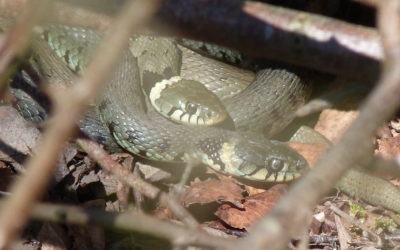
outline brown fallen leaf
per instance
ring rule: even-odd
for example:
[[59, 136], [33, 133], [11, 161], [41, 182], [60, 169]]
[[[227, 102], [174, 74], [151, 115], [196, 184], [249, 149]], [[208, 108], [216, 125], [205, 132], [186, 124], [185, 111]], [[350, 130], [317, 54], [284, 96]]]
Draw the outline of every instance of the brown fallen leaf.
[[237, 185], [234, 181], [227, 178], [221, 179], [223, 180], [209, 179], [202, 181], [197, 179], [191, 183], [189, 187], [185, 190], [181, 197], [181, 200], [184, 206], [189, 206], [193, 204], [203, 204], [213, 202], [230, 202], [236, 206], [241, 208], [242, 206], [243, 195], [242, 194], [244, 190]]
[[398, 119], [393, 119], [393, 120], [389, 122], [389, 128], [392, 136], [394, 136], [394, 137], [399, 135], [400, 133], [400, 119], [396, 118]]
[[389, 160], [393, 160], [398, 156], [400, 155], [400, 136], [395, 136], [397, 137], [392, 137], [380, 139], [377, 140], [377, 149], [375, 152], [377, 155], [382, 157], [385, 159]]
[[277, 184], [267, 191], [252, 196], [246, 197], [243, 203], [243, 209], [240, 209], [230, 204], [226, 203], [220, 206], [215, 215], [231, 227], [240, 229], [244, 229], [248, 230], [253, 224], [256, 221], [261, 217], [265, 215], [277, 201], [286, 190], [287, 185], [283, 184]]

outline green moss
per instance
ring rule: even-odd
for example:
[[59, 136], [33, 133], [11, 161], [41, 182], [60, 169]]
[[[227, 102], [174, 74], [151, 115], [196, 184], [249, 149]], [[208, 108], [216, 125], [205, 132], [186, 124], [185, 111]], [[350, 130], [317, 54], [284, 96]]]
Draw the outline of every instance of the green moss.
[[366, 218], [367, 214], [367, 212], [363, 207], [356, 203], [354, 203], [351, 201], [349, 201], [350, 211], [350, 215], [353, 216], [357, 218]]
[[380, 218], [375, 221], [375, 228], [380, 228], [387, 229], [389, 227], [397, 227], [397, 225], [394, 220], [385, 218]]

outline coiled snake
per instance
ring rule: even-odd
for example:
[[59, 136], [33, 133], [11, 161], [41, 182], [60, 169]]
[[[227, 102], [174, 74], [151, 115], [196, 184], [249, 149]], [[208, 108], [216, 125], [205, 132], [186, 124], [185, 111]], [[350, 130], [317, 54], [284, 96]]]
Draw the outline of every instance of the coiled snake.
[[[298, 177], [307, 165], [303, 158], [283, 143], [266, 139], [257, 133], [232, 131], [211, 127], [176, 124], [151, 110], [146, 110], [142, 95], [142, 88], [155, 85], [170, 81], [175, 83], [187, 80], [180, 78], [180, 51], [175, 43], [168, 38], [139, 37], [132, 40], [132, 53], [127, 52], [116, 69], [102, 96], [98, 98], [95, 112], [101, 121], [93, 123], [93, 114], [82, 121], [81, 128], [92, 137], [102, 142], [109, 141], [109, 132], [120, 146], [132, 153], [156, 160], [166, 161], [183, 160], [189, 158], [199, 158], [207, 165], [219, 171], [232, 175], [260, 181], [289, 181]], [[226, 101], [227, 109], [238, 127], [256, 124], [255, 129], [259, 129], [258, 123], [263, 119], [271, 132], [275, 132], [292, 120], [291, 114], [298, 107], [304, 104], [307, 93], [307, 87], [298, 76], [281, 69], [274, 70], [269, 69], [259, 73], [253, 83], [238, 96], [234, 96]], [[90, 51], [100, 39], [95, 32], [79, 28], [63, 26], [49, 26], [42, 35], [59, 57], [65, 60], [70, 67], [76, 71], [81, 71]], [[31, 104], [25, 104], [20, 101], [20, 109], [29, 115], [36, 113], [36, 111], [26, 112]], [[45, 64], [40, 57], [36, 62]], [[263, 118], [261, 113], [265, 115], [272, 118]], [[290, 103], [283, 107], [282, 103]], [[41, 65], [40, 69], [47, 68]]]
[[[147, 99], [142, 97], [142, 88], [172, 79], [176, 82], [180, 82], [180, 64], [171, 64], [170, 56], [180, 56], [181, 51], [167, 39], [139, 38], [132, 41], [133, 46], [143, 46], [140, 52], [127, 52], [116, 67], [108, 85], [101, 96], [97, 99], [94, 108], [81, 122], [80, 128], [91, 137], [111, 148], [122, 147], [131, 152], [151, 159], [168, 161], [183, 160], [194, 157], [200, 159], [207, 165], [224, 173], [259, 181], [289, 181], [298, 177], [307, 165], [304, 159], [294, 151], [281, 142], [266, 139], [260, 133], [261, 128], [267, 128], [267, 134], [274, 133], [288, 124], [293, 119], [293, 111], [303, 104], [307, 96], [308, 88], [296, 74], [282, 69], [269, 69], [258, 72], [255, 81], [240, 94], [223, 101], [237, 128], [241, 129], [254, 127], [255, 132], [233, 131], [214, 127], [194, 126], [175, 123], [146, 106]], [[60, 77], [73, 74], [58, 72], [58, 77], [54, 67], [58, 67], [62, 57], [74, 71], [81, 71], [90, 51], [99, 40], [99, 35], [92, 31], [64, 26], [53, 26], [41, 35], [47, 42], [37, 40], [33, 46], [33, 66], [43, 78]], [[400, 193], [397, 188], [384, 181], [368, 176], [357, 171], [351, 171], [337, 184], [340, 189], [367, 201], [400, 212]], [[19, 100], [18, 108], [25, 117], [37, 121], [45, 118], [45, 111], [29, 95], [16, 88], [12, 90]], [[55, 56], [48, 47], [47, 43], [58, 53], [59, 57]], [[221, 72], [219, 63], [211, 69]], [[228, 82], [229, 77], [222, 77], [223, 81]], [[217, 73], [217, 79], [221, 77], [221, 73]], [[169, 45], [164, 48], [164, 42]]]

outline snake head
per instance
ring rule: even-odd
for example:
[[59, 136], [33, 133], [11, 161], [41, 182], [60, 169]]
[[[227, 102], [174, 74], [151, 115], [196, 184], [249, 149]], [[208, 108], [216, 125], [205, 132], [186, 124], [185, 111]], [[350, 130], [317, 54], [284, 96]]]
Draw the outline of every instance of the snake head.
[[248, 137], [239, 139], [235, 138], [231, 139], [228, 143], [225, 143], [219, 151], [221, 160], [224, 164], [224, 172], [251, 180], [267, 182], [284, 182], [291, 181], [301, 176], [302, 172], [308, 168], [308, 164], [302, 156], [282, 142], [274, 141], [259, 137], [255, 138]]
[[150, 91], [149, 99], [153, 107], [161, 114], [167, 118], [178, 123], [197, 125], [216, 125], [227, 119], [228, 114], [224, 106], [217, 96], [206, 88], [199, 82], [180, 78], [177, 76], [157, 83]]

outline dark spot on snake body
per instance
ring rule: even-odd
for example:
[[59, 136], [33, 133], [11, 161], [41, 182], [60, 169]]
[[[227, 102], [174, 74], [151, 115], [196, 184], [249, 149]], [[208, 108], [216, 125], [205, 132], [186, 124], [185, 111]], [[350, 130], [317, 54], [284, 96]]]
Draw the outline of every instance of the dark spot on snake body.
[[[182, 52], [179, 48], [178, 50], [177, 46], [175, 42], [176, 51], [178, 55], [177, 56], [178, 61], [176, 65], [177, 65], [181, 66], [182, 64]], [[177, 73], [179, 73], [178, 71]]]
[[165, 77], [161, 75], [156, 73], [145, 70], [144, 72], [143, 70], [142, 80], [143, 78], [142, 87], [143, 89], [146, 94], [149, 95], [151, 90], [157, 82], [159, 82], [163, 80], [164, 78]]

